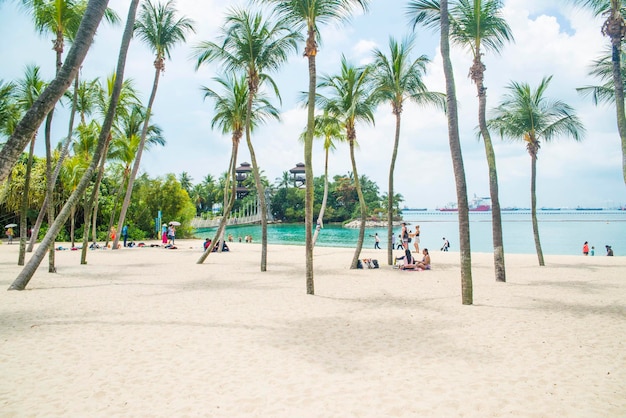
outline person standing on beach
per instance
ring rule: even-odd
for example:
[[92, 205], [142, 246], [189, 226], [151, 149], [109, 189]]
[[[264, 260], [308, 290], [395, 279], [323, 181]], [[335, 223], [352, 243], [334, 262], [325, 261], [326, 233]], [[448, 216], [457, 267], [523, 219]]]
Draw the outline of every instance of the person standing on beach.
[[402, 245], [405, 250], [408, 249], [409, 238], [409, 234], [408, 230], [406, 226], [406, 223], [402, 223], [401, 235], [402, 241]]
[[415, 252], [418, 253], [419, 253], [420, 233], [420, 226], [416, 224], [416, 228], [414, 236], [414, 244]]
[[374, 249], [381, 249], [380, 245], [380, 239], [377, 233], [375, 233], [374, 238], [375, 238], [375, 242]]
[[582, 251], [585, 256], [588, 256], [589, 252], [589, 246], [587, 241], [585, 241], [583, 247]]
[[125, 224], [122, 229], [121, 234], [123, 238], [123, 246], [126, 247], [127, 247], [128, 231], [128, 226], [129, 225]]
[[10, 227], [6, 230], [6, 234], [8, 239], [8, 244], [12, 244], [13, 239], [13, 235], [14, 233], [12, 227]]
[[167, 244], [168, 240], [167, 233], [168, 235], [168, 228], [166, 224], [165, 223], [162, 225], [161, 234], [162, 244]]

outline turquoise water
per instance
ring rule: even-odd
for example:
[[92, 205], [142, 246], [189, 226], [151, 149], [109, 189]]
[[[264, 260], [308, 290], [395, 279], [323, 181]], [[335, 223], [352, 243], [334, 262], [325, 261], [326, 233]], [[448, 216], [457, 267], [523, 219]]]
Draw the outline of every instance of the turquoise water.
[[[605, 245], [611, 245], [616, 256], [626, 254], [626, 211], [568, 211], [538, 211], [539, 231], [543, 252], [547, 255], [572, 255], [581, 254], [583, 243], [588, 240], [590, 247], [595, 245], [595, 255], [605, 255]], [[409, 229], [414, 229], [415, 225], [420, 224], [420, 247], [438, 251], [445, 236], [450, 242], [452, 251], [458, 251], [458, 218], [455, 212], [421, 211], [403, 211], [403, 219], [409, 223]], [[535, 250], [530, 213], [525, 210], [503, 212], [503, 230], [505, 253], [535, 254]], [[473, 252], [492, 252], [491, 212], [471, 212], [470, 217], [470, 228], [471, 248]], [[268, 243], [275, 244], [304, 245], [305, 228], [300, 224], [268, 224]], [[317, 245], [332, 247], [354, 247], [358, 236], [358, 229], [349, 229], [333, 225], [326, 225], [320, 233]], [[260, 242], [262, 228], [258, 225], [228, 227], [226, 234], [233, 234], [234, 240], [251, 234], [254, 242]], [[386, 227], [380, 228], [367, 228], [364, 247], [374, 247], [374, 238], [370, 236], [377, 232], [381, 238], [381, 247], [386, 249]], [[196, 231], [196, 238], [212, 237], [214, 229]], [[394, 229], [397, 237], [400, 227]]]

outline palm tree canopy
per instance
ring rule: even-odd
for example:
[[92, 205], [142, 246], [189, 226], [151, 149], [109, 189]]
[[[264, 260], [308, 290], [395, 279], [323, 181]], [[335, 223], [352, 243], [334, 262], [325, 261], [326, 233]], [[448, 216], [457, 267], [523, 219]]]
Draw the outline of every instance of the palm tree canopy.
[[320, 41], [318, 25], [337, 21], [342, 22], [347, 22], [351, 17], [355, 8], [359, 7], [364, 11], [368, 11], [370, 0], [255, 0], [265, 4], [272, 4], [280, 20], [299, 31], [306, 28], [309, 31], [313, 31], [316, 35], [318, 42]]
[[369, 74], [371, 67], [356, 67], [349, 63], [346, 58], [342, 56], [340, 74], [331, 76], [325, 75], [320, 78], [319, 87], [330, 92], [329, 96], [318, 95], [317, 100], [319, 106], [333, 116], [341, 120], [349, 141], [354, 140], [354, 127], [357, 120], [374, 123], [375, 98], [372, 92], [371, 80]]
[[193, 21], [186, 17], [176, 18], [177, 11], [174, 0], [169, 0], [164, 3], [155, 4], [150, 0], [142, 2], [138, 18], [135, 24], [135, 34], [155, 53], [156, 57], [155, 66], [162, 69], [159, 65], [163, 65], [162, 61], [166, 58], [171, 59], [171, 49], [177, 44], [186, 40], [186, 34], [189, 32], [195, 32]]
[[236, 72], [245, 69], [250, 87], [254, 94], [261, 83], [267, 82], [271, 85], [276, 95], [280, 101], [280, 96], [277, 86], [268, 73], [279, 69], [282, 64], [286, 62], [290, 54], [297, 50], [297, 43], [301, 38], [300, 34], [293, 31], [291, 27], [283, 21], [279, 21], [274, 24], [264, 19], [260, 12], [253, 12], [242, 9], [230, 9], [223, 27], [219, 36], [221, 43], [206, 41], [199, 44], [195, 47], [195, 55], [197, 59], [196, 69], [206, 62], [220, 61], [227, 73]]
[[[593, 76], [600, 80], [604, 84], [593, 86], [585, 86], [575, 89], [584, 97], [590, 97], [596, 106], [600, 103], [611, 104], [615, 104], [615, 93], [613, 75], [612, 50], [605, 51], [605, 55], [593, 61], [590, 67], [589, 75]], [[626, 74], [626, 54], [623, 47], [620, 54], [621, 73]]]
[[511, 82], [507, 87], [508, 92], [504, 97], [500, 104], [493, 112], [494, 116], [488, 123], [491, 127], [498, 129], [501, 136], [515, 140], [525, 140], [529, 146], [539, 147], [540, 139], [548, 142], [560, 136], [566, 135], [578, 141], [583, 138], [585, 131], [584, 126], [572, 107], [561, 101], [547, 98], [545, 94], [552, 77], [544, 77], [535, 90], [526, 83]]
[[616, 1], [622, 15], [622, 16], [626, 15], [626, 10], [621, 0], [570, 0], [570, 2], [578, 6], [585, 8], [589, 10], [596, 16], [603, 15], [610, 11], [612, 7], [611, 5], [612, 1]]
[[374, 61], [372, 65], [372, 76], [377, 100], [391, 102], [394, 114], [401, 113], [404, 100], [408, 99], [418, 104], [431, 104], [445, 110], [445, 94], [429, 92], [423, 81], [424, 76], [429, 59], [424, 55], [412, 60], [410, 56], [414, 45], [414, 37], [407, 37], [400, 43], [390, 36], [389, 43], [390, 56], [378, 49], [374, 50]]
[[[221, 92], [215, 90], [207, 87], [202, 87], [204, 94], [204, 99], [208, 98], [214, 101], [214, 116], [212, 120], [212, 128], [219, 127], [223, 134], [236, 134], [241, 135], [245, 127], [245, 122], [247, 109], [248, 93], [248, 87], [245, 76], [237, 77], [233, 76], [215, 77], [213, 80], [221, 86]], [[264, 94], [258, 93], [253, 102], [253, 107], [250, 121], [251, 125], [251, 129], [271, 118], [279, 121], [280, 118], [278, 109], [273, 106]]]
[[[510, 27], [502, 15], [501, 10], [503, 5], [501, 0], [457, 0], [450, 3], [449, 15], [451, 38], [452, 42], [461, 46], [469, 48], [475, 57], [482, 49], [496, 53], [500, 51], [505, 42], [513, 41], [513, 36]], [[440, 0], [412, 0], [407, 7], [407, 14], [413, 27], [421, 24], [430, 30], [439, 30], [440, 24]]]

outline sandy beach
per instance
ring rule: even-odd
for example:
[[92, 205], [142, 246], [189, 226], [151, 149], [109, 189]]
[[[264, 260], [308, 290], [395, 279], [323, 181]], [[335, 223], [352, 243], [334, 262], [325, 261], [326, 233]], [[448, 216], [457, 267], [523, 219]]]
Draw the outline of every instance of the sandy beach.
[[[474, 306], [461, 305], [459, 253], [432, 251], [433, 271], [403, 272], [386, 265], [386, 251], [365, 249], [360, 257], [380, 259], [381, 269], [349, 270], [353, 249], [315, 248], [315, 296], [306, 295], [303, 246], [271, 246], [268, 251], [268, 272], [260, 273], [260, 244], [231, 243], [231, 253], [211, 254], [203, 265], [197, 265], [202, 240], [179, 240], [178, 249], [144, 248], [89, 251], [87, 265], [79, 265], [80, 251], [56, 251], [58, 273], [49, 275], [46, 258], [25, 291], [0, 291], [0, 417], [193, 417], [197, 416], [256, 417], [626, 417], [626, 257], [546, 256], [546, 267], [539, 267], [535, 255], [507, 255], [507, 284], [494, 282], [492, 254], [473, 254]], [[0, 288], [7, 289], [22, 267], [16, 266], [18, 245], [0, 245]]]

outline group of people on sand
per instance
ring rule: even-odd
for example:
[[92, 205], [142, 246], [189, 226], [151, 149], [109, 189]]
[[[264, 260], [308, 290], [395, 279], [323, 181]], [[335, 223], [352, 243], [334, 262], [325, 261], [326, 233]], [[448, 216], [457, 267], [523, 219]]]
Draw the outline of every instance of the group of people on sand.
[[[595, 247], [593, 246], [589, 247], [589, 245], [588, 241], [585, 241], [583, 245], [582, 251], [583, 255], [587, 256], [589, 255], [594, 256], [595, 254]], [[606, 252], [606, 256], [614, 256], [613, 248], [609, 245], [605, 245]]]

